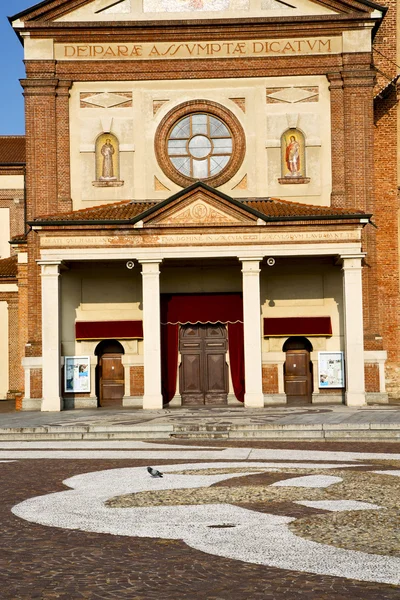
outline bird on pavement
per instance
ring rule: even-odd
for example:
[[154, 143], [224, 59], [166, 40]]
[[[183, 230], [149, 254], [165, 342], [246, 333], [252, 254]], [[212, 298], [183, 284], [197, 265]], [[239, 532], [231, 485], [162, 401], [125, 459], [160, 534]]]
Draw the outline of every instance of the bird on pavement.
[[151, 467], [147, 467], [147, 470], [151, 476], [155, 478], [159, 477], [163, 477], [163, 474], [159, 471]]

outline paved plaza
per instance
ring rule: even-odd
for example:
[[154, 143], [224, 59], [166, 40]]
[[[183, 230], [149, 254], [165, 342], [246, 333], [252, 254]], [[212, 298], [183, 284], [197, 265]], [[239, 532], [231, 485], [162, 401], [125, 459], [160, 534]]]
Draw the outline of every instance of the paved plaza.
[[[1, 598], [5, 600], [89, 599], [132, 600], [187, 599], [217, 600], [314, 598], [320, 600], [337, 600], [350, 597], [365, 600], [397, 599], [400, 594], [400, 549], [398, 507], [400, 496], [400, 445], [396, 442], [302, 442], [250, 440], [237, 441], [133, 440], [4, 441], [0, 439], [1, 508], [0, 573]], [[152, 478], [145, 467], [151, 466], [162, 472], [164, 477]]]

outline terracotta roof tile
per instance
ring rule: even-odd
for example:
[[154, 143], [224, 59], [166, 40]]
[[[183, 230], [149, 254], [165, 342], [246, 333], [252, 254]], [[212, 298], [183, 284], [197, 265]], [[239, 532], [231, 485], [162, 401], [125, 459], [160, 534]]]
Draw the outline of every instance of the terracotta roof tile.
[[82, 209], [66, 213], [38, 217], [35, 221], [42, 222], [65, 222], [88, 221], [112, 221], [129, 220], [139, 215], [147, 210], [157, 204], [157, 202], [139, 202], [123, 201], [117, 203]]
[[25, 152], [25, 136], [19, 135], [21, 136], [0, 136], [0, 164], [24, 164], [26, 159]]
[[[42, 216], [35, 219], [36, 223], [62, 223], [108, 221], [128, 221], [138, 216], [160, 203], [155, 201], [138, 202], [124, 201], [117, 203], [88, 208], [60, 214]], [[355, 209], [348, 209], [316, 206], [272, 198], [251, 198], [240, 200], [243, 204], [265, 216], [275, 219], [293, 217], [301, 218], [336, 217], [352, 215], [363, 215], [363, 211]]]
[[325, 207], [305, 204], [274, 198], [265, 198], [263, 199], [249, 198], [243, 200], [243, 204], [256, 210], [266, 216], [273, 217], [303, 217], [312, 216], [316, 217], [320, 216], [327, 217], [331, 216], [335, 217], [343, 215], [357, 215], [364, 214], [364, 211], [352, 208]]
[[0, 259], [0, 278], [7, 277], [11, 277], [15, 278], [17, 274], [17, 256], [13, 256], [8, 258]]

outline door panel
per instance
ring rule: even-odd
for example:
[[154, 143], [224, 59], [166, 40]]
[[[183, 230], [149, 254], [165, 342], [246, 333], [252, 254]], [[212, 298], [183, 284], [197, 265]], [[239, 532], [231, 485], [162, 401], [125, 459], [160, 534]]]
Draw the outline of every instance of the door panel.
[[100, 406], [122, 406], [122, 401], [124, 393], [124, 368], [121, 359], [121, 355], [113, 354], [104, 354], [100, 359], [99, 363], [100, 371]]
[[312, 385], [312, 379], [310, 357], [308, 350], [304, 349], [302, 350], [289, 350], [286, 352], [285, 373], [285, 392], [287, 396], [287, 403], [292, 405], [297, 404], [304, 404], [311, 403]]
[[226, 360], [227, 343], [225, 326], [219, 324], [215, 325], [209, 324], [186, 325], [180, 328], [180, 343], [179, 347], [182, 358], [180, 368], [180, 392], [183, 405], [227, 404], [228, 376]]

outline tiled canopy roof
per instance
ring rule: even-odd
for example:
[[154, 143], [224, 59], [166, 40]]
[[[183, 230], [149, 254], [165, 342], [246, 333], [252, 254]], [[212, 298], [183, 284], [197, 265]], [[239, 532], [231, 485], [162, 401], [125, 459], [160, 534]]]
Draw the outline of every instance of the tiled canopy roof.
[[19, 135], [21, 136], [0, 136], [0, 164], [24, 164], [26, 159], [25, 154], [25, 136]]
[[357, 209], [351, 208], [324, 207], [304, 204], [275, 198], [257, 199], [255, 198], [243, 199], [243, 204], [269, 217], [294, 217], [309, 216], [316, 217], [320, 216], [327, 217], [331, 216], [335, 217], [339, 216], [364, 214], [364, 212]]
[[157, 204], [157, 202], [139, 202], [123, 201], [123, 202], [78, 210], [67, 213], [46, 216], [37, 218], [36, 221], [43, 222], [63, 222], [102, 221], [128, 221], [138, 216]]
[[[38, 217], [34, 222], [41, 223], [58, 223], [62, 224], [82, 222], [121, 222], [138, 221], [139, 217], [160, 203], [155, 201], [141, 202], [124, 201], [119, 203], [83, 209], [66, 213]], [[241, 204], [260, 214], [261, 218], [266, 217], [274, 220], [282, 218], [284, 220], [288, 218], [321, 218], [325, 219], [330, 217], [335, 218], [363, 215], [363, 211], [355, 209], [348, 209], [329, 207], [322, 207], [309, 205], [277, 199], [252, 199], [240, 200]]]
[[17, 273], [17, 257], [15, 256], [3, 259], [0, 259], [0, 278], [9, 277], [16, 277]]

